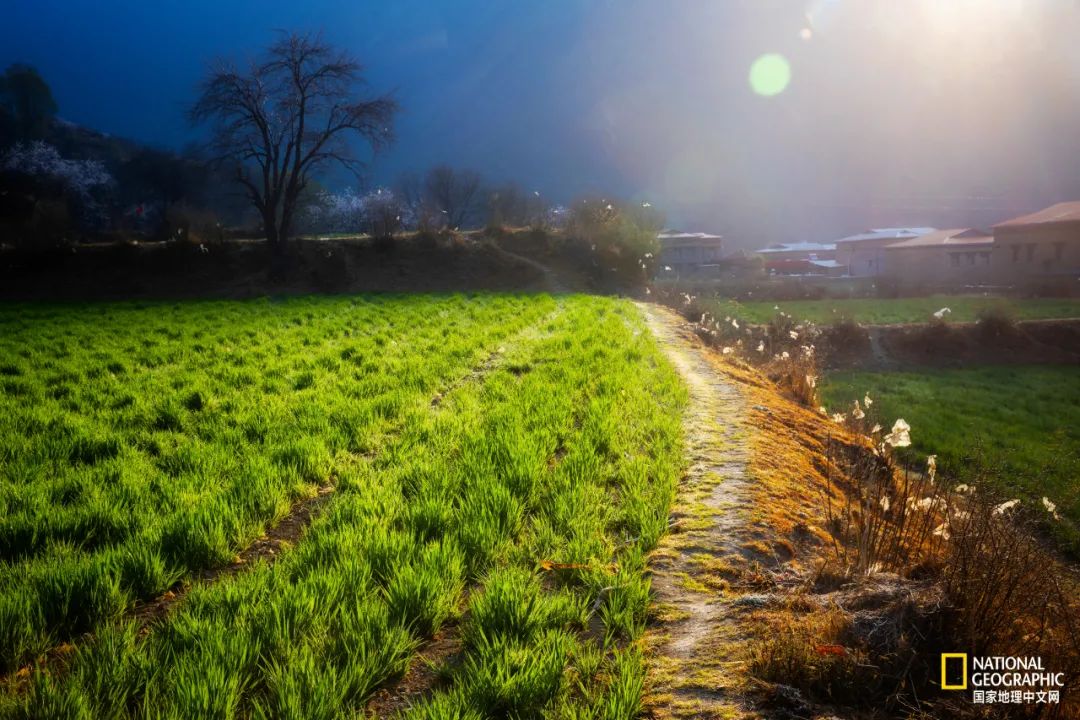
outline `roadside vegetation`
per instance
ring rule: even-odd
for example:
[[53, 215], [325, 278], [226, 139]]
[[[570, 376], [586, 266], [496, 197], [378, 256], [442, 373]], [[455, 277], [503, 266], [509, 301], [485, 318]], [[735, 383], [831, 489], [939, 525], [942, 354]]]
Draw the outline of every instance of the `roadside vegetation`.
[[[736, 318], [710, 316], [693, 296], [665, 297], [696, 325], [697, 335], [721, 353], [726, 376], [741, 383], [755, 413], [749, 470], [755, 479], [754, 520], [766, 526], [775, 552], [762, 558], [762, 573], [741, 626], [752, 638], [743, 657], [766, 708], [795, 716], [885, 712], [898, 717], [1014, 717], [1016, 707], [976, 708], [965, 694], [940, 691], [940, 653], [964, 651], [977, 655], [1042, 656], [1064, 675], [1067, 689], [1080, 677], [1080, 635], [1077, 579], [1069, 561], [1045, 539], [1049, 532], [1067, 550], [1075, 547], [1076, 395], [1073, 368], [1045, 367], [1015, 368], [985, 368], [954, 376], [945, 372], [932, 387], [921, 387], [927, 374], [844, 374], [842, 384], [822, 387], [815, 343], [819, 330], [778, 311], [765, 327], [748, 328]], [[1066, 691], [1058, 703], [1030, 706], [1024, 717], [1074, 717], [1078, 707]], [[977, 440], [982, 430], [995, 459], [984, 459]], [[908, 394], [888, 380], [914, 382], [920, 393]]]
[[1076, 493], [1076, 479], [1080, 474], [1080, 384], [1075, 366], [989, 366], [963, 369], [922, 369], [917, 372], [831, 372], [823, 379], [821, 390], [825, 406], [844, 412], [867, 393], [877, 401], [882, 417], [904, 417], [920, 431], [913, 435], [913, 445], [900, 453], [909, 463], [931, 454], [936, 455], [939, 472], [961, 484], [974, 484], [984, 479], [991, 481], [996, 492], [1038, 503], [1047, 496], [1071, 523], [1056, 530], [1072, 553], [1080, 553], [1080, 500]]
[[[632, 718], [640, 701], [644, 669], [633, 640], [642, 632], [649, 595], [643, 557], [663, 532], [682, 461], [679, 415], [685, 394], [631, 304], [596, 298], [411, 296], [250, 302], [5, 308], [4, 435], [19, 438], [3, 455], [3, 574], [0, 578], [5, 694], [0, 706], [4, 717], [335, 717], [360, 711], [375, 688], [403, 673], [417, 649], [448, 623], [463, 638], [461, 651], [440, 675], [442, 680], [398, 709], [417, 717], [539, 716], [542, 712]], [[276, 559], [210, 582], [183, 583], [195, 568], [221, 566], [298, 501], [328, 484], [335, 492], [307, 532]], [[182, 595], [173, 609], [143, 626], [129, 614], [133, 603], [171, 588]], [[18, 669], [65, 640], [63, 652]]]

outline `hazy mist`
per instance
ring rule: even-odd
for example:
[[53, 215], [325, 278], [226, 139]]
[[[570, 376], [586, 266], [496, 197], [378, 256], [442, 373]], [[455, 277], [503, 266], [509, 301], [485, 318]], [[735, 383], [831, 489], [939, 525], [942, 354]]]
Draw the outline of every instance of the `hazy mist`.
[[[476, 169], [492, 180], [514, 179], [562, 203], [587, 190], [648, 200], [666, 211], [672, 224], [723, 233], [736, 246], [752, 247], [766, 241], [823, 239], [872, 225], [984, 225], [1061, 200], [1080, 197], [1080, 4], [1064, 0], [904, 0], [730, 1], [558, 0], [551, 2], [295, 2], [271, 1], [159, 3], [20, 0], [8, 5], [0, 31], [0, 65], [21, 61], [35, 64], [53, 88], [62, 118], [107, 132], [177, 149], [199, 138], [183, 118], [207, 62], [217, 56], [242, 58], [265, 46], [276, 29], [319, 29], [363, 62], [374, 91], [393, 90], [402, 106], [395, 144], [372, 162], [369, 184], [391, 183], [403, 172], [442, 162]], [[790, 68], [790, 82], [769, 98], [755, 93], [748, 80], [753, 61], [767, 53], [781, 54]]]

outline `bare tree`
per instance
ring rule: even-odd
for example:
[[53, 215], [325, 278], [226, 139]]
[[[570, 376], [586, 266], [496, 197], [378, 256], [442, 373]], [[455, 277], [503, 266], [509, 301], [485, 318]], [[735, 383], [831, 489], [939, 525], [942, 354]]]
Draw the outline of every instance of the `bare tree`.
[[444, 217], [446, 225], [453, 228], [461, 227], [476, 220], [483, 199], [480, 191], [481, 181], [479, 174], [468, 170], [456, 170], [444, 164], [432, 168], [425, 177], [424, 190], [425, 200], [435, 211]]
[[313, 174], [335, 163], [356, 174], [363, 168], [351, 141], [360, 138], [377, 150], [392, 140], [391, 122], [398, 106], [389, 96], [362, 98], [356, 95], [363, 80], [361, 66], [347, 54], [326, 44], [319, 35], [285, 34], [270, 47], [265, 57], [243, 72], [228, 62], [222, 62], [210, 72], [190, 113], [194, 123], [213, 122], [213, 144], [217, 160], [234, 163], [236, 178], [262, 218], [267, 239], [279, 258], [287, 240], [301, 197]]

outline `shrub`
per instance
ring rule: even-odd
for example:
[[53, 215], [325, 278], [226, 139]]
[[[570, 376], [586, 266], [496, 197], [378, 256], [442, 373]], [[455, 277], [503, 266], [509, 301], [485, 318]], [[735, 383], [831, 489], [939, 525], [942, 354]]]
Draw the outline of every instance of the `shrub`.
[[979, 312], [977, 322], [980, 339], [985, 343], [1002, 344], [1016, 340], [1020, 332], [1014, 317], [1008, 310], [1003, 307], [998, 306]]
[[[1065, 673], [1067, 684], [1080, 677], [1080, 608], [1075, 580], [1034, 535], [1037, 517], [1057, 512], [1053, 504], [1044, 499], [1044, 508], [1025, 509], [1020, 500], [1002, 500], [963, 484], [951, 489], [936, 474], [936, 462], [932, 455], [923, 473], [901, 468], [894, 459], [894, 448], [910, 444], [907, 425], [899, 420], [887, 434], [876, 426], [869, 431], [870, 443], [829, 441], [828, 482], [824, 499], [828, 526], [833, 539], [830, 564], [837, 573], [846, 601], [833, 603], [848, 610], [848, 630], [831, 634], [838, 644], [870, 653], [861, 663], [875, 665], [896, 684], [878, 688], [890, 694], [909, 692], [925, 699], [933, 672], [929, 658], [949, 646], [977, 655], [1052, 657], [1055, 671]], [[870, 702], [849, 694], [859, 688], [870, 688], [865, 679], [840, 672], [844, 665], [823, 664], [797, 629], [785, 636], [772, 635], [755, 649], [754, 670], [761, 677], [793, 685], [818, 699], [836, 699], [838, 681], [855, 702]], [[864, 433], [868, 422], [858, 416], [853, 428]], [[996, 484], [987, 476], [978, 486]], [[890, 592], [880, 592], [883, 581]]]
[[865, 354], [870, 346], [870, 337], [867, 329], [861, 326], [853, 319], [849, 317], [841, 317], [831, 324], [823, 328], [821, 335], [821, 345], [826, 361]]
[[571, 208], [566, 229], [567, 235], [588, 246], [593, 254], [600, 277], [612, 276], [616, 283], [642, 287], [651, 275], [660, 250], [657, 235], [663, 219], [645, 208], [638, 208], [615, 201], [593, 198], [579, 200]]

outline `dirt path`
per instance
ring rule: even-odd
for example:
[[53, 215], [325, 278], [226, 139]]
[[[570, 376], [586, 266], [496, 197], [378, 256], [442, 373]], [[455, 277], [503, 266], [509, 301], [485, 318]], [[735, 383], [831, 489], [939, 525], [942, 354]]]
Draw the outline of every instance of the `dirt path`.
[[740, 390], [718, 371], [690, 327], [681, 317], [663, 307], [640, 303], [640, 307], [653, 334], [688, 387], [690, 398], [684, 421], [688, 466], [670, 517], [671, 530], [651, 556], [653, 608], [645, 639], [649, 654], [649, 687], [645, 705], [648, 716], [656, 718], [758, 718], [745, 694], [742, 648], [746, 639], [738, 621], [746, 606], [744, 595], [751, 587], [754, 568], [747, 550], [755, 541], [747, 527], [750, 507], [747, 472], [747, 407]]

